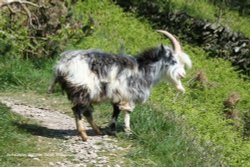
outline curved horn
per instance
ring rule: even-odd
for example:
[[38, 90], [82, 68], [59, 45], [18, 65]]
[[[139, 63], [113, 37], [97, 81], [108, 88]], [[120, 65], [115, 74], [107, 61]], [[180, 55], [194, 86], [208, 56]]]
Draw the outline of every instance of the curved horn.
[[181, 51], [182, 53], [181, 45], [180, 44], [174, 36], [170, 33], [164, 30], [155, 30], [158, 32], [162, 33], [170, 39], [171, 43], [176, 54], [180, 56]]

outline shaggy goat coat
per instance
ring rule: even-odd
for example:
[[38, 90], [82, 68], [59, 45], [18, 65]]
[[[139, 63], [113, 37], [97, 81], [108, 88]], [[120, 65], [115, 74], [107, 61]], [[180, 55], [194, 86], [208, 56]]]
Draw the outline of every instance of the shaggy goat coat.
[[[67, 91], [68, 98], [72, 101], [74, 105], [81, 104], [86, 105], [90, 105], [90, 103], [97, 103], [105, 100], [109, 100], [113, 103], [119, 104], [120, 109], [132, 111], [134, 107], [134, 102], [145, 102], [149, 96], [151, 87], [160, 79], [162, 75], [172, 77], [176, 80], [178, 79], [174, 71], [177, 67], [179, 61], [173, 56], [173, 52], [170, 48], [162, 47], [158, 48], [154, 48], [147, 50], [136, 57], [121, 55], [116, 55], [102, 52], [98, 50], [81, 50], [67, 51], [61, 54], [61, 59], [55, 67], [55, 75], [57, 80], [61, 85], [63, 90]], [[167, 74], [167, 70], [170, 69], [170, 66], [176, 66], [170, 74]]]
[[97, 125], [94, 123], [92, 114], [93, 110], [92, 104], [104, 101], [105, 100], [111, 101], [114, 108], [110, 127], [112, 132], [116, 132], [116, 121], [121, 110], [125, 111], [125, 131], [130, 131], [130, 118], [129, 113], [133, 111], [136, 102], [144, 102], [149, 98], [151, 87], [162, 78], [165, 78], [169, 81], [179, 90], [183, 92], [186, 91], [182, 85], [181, 80], [185, 75], [185, 65], [191, 68], [191, 61], [185, 53], [181, 51], [179, 43], [172, 37], [173, 46], [175, 46], [175, 50], [162, 45], [159, 47], [149, 49], [134, 57], [122, 54], [123, 55], [117, 55], [103, 52], [99, 50], [89, 49], [91, 50], [77, 50], [67, 51], [61, 54], [61, 58], [56, 65], [54, 69], [54, 79], [49, 89], [50, 92], [57, 82], [61, 85], [62, 90], [66, 91], [68, 97], [72, 102], [74, 107], [72, 108], [75, 115], [77, 128], [83, 140], [87, 141], [87, 136], [81, 121], [83, 115], [85, 116], [97, 134], [101, 134], [101, 132]]

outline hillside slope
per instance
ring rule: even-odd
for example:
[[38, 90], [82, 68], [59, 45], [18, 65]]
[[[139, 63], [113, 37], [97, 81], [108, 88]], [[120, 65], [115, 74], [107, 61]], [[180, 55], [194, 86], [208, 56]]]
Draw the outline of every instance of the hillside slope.
[[[170, 163], [174, 166], [202, 166], [203, 158], [207, 166], [213, 166], [216, 161], [222, 164], [226, 163], [230, 166], [250, 166], [249, 155], [250, 146], [249, 133], [250, 83], [239, 77], [239, 75], [233, 68], [230, 63], [221, 59], [212, 59], [208, 58], [206, 52], [199, 48], [184, 44], [184, 50], [189, 54], [193, 61], [194, 66], [192, 70], [188, 72], [188, 75], [184, 82], [187, 89], [187, 94], [177, 96], [175, 90], [168, 84], [164, 82], [160, 83], [153, 91], [150, 102], [143, 106], [139, 106], [132, 115], [132, 128], [134, 128], [136, 136], [132, 142], [138, 149], [126, 156], [132, 159], [140, 165], [146, 164], [157, 165], [165, 163]], [[125, 44], [127, 54], [134, 55], [151, 46], [156, 46], [162, 43], [169, 44], [167, 40], [159, 35], [145, 19], [137, 19], [132, 13], [125, 13], [117, 6], [112, 2], [108, 0], [101, 1], [93, 0], [89, 0], [83, 2], [79, 1], [71, 6], [71, 12], [75, 18], [79, 21], [79, 24], [88, 25], [88, 18], [90, 15], [94, 23], [89, 26], [91, 30], [88, 35], [82, 32], [81, 26], [74, 29], [81, 35], [75, 35], [71, 38], [67, 36], [71, 33], [71, 29], [60, 31], [63, 39], [67, 39], [63, 49], [76, 49], [99, 48], [105, 51], [112, 52], [118, 52], [122, 40]], [[6, 92], [10, 91], [14, 92], [31, 90], [41, 94], [45, 93], [51, 74], [51, 69], [56, 59], [35, 59], [31, 61], [28, 59], [17, 58], [19, 55], [12, 54], [15, 59], [1, 56], [0, 67], [0, 80], [3, 84], [0, 85], [1, 91]], [[171, 112], [185, 123], [191, 132], [190, 135], [183, 133], [182, 125], [178, 125], [167, 116]], [[232, 94], [237, 94], [239, 97], [238, 103], [228, 110], [223, 103]], [[97, 110], [103, 110], [106, 112], [98, 112], [97, 116], [100, 120], [103, 117], [109, 118], [110, 115], [108, 106], [104, 105]], [[201, 80], [197, 79], [201, 72], [205, 79]], [[191, 156], [189, 158], [189, 150], [192, 150]], [[121, 139], [128, 139], [124, 135]], [[205, 155], [199, 154], [203, 151]], [[194, 163], [199, 161], [201, 164]], [[168, 122], [172, 122], [169, 126]]]

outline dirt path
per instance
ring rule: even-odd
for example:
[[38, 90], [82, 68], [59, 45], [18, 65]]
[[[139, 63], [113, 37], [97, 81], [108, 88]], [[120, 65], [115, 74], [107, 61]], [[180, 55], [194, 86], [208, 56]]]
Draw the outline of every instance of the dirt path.
[[0, 97], [0, 102], [7, 105], [12, 111], [21, 115], [27, 118], [33, 119], [39, 122], [42, 127], [46, 129], [46, 134], [43, 134], [42, 137], [47, 137], [52, 138], [58, 140], [59, 146], [61, 149], [63, 155], [73, 157], [73, 160], [67, 160], [53, 164], [51, 161], [47, 166], [83, 166], [114, 166], [118, 167], [120, 166], [124, 166], [122, 158], [114, 164], [114, 162], [110, 163], [110, 157], [116, 157], [117, 152], [125, 150], [117, 145], [117, 139], [107, 136], [96, 136], [88, 124], [85, 123], [85, 127], [87, 127], [87, 132], [89, 136], [89, 140], [86, 142], [82, 142], [76, 132], [75, 127], [75, 123], [74, 119], [68, 116], [57, 111], [51, 111], [47, 109], [43, 108], [38, 108], [21, 103], [7, 97]]

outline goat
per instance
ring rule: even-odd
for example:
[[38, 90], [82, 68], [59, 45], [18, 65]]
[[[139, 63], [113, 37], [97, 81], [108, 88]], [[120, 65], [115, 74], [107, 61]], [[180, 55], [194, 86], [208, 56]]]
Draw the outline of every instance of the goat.
[[149, 97], [151, 89], [161, 78], [165, 78], [177, 88], [180, 92], [186, 92], [180, 80], [185, 76], [185, 66], [191, 68], [192, 64], [189, 56], [182, 51], [180, 44], [173, 35], [166, 31], [162, 30], [157, 30], [157, 31], [166, 35], [170, 40], [173, 46], [173, 49], [163, 45], [162, 44], [158, 47], [148, 49], [134, 57], [127, 55], [117, 55], [103, 52], [99, 50], [92, 49], [86, 50], [73, 50], [64, 52], [61, 54], [61, 58], [54, 67], [54, 78], [49, 88], [49, 92], [53, 91], [55, 84], [58, 82], [66, 93], [73, 105], [72, 109], [76, 120], [77, 129], [83, 141], [86, 141], [88, 137], [81, 122], [83, 114], [96, 133], [100, 134], [102, 133], [98, 126], [94, 122], [92, 114], [93, 110], [93, 104], [108, 100], [113, 104], [113, 110], [112, 119], [110, 125], [111, 133], [116, 134], [116, 124], [120, 111], [124, 111], [125, 113], [124, 121], [125, 127], [125, 132], [130, 132], [130, 114], [133, 110], [136, 103], [144, 103]]

